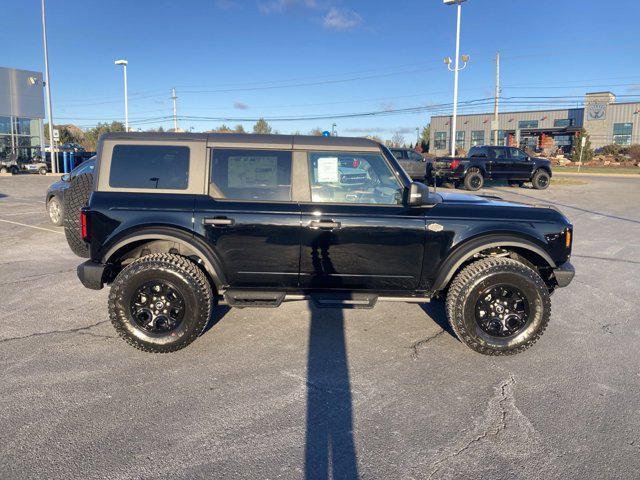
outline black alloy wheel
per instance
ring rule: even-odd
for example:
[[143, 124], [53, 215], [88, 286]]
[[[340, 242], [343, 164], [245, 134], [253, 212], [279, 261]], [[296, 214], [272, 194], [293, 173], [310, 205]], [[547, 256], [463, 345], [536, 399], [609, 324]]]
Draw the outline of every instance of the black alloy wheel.
[[524, 328], [529, 319], [529, 304], [526, 297], [518, 288], [511, 285], [504, 284], [502, 285], [492, 285], [481, 292], [475, 306], [475, 312], [476, 320], [481, 329], [490, 335], [500, 337], [506, 337], [515, 335]]
[[130, 302], [131, 315], [138, 326], [148, 332], [154, 334], [166, 334], [179, 327], [183, 319], [185, 311], [185, 301], [179, 290], [170, 282], [154, 280], [141, 285], [136, 291]]

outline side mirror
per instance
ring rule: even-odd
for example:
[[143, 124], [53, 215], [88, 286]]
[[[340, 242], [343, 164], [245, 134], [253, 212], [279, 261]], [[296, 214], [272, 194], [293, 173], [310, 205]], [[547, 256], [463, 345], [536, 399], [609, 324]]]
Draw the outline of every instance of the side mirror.
[[424, 205], [428, 203], [429, 191], [428, 187], [425, 184], [417, 182], [412, 182], [408, 188], [406, 189], [407, 193], [407, 197], [406, 201], [408, 206], [420, 206]]
[[70, 176], [69, 174], [65, 174], [61, 177], [61, 181], [62, 180], [66, 182], [68, 182], [70, 180]]

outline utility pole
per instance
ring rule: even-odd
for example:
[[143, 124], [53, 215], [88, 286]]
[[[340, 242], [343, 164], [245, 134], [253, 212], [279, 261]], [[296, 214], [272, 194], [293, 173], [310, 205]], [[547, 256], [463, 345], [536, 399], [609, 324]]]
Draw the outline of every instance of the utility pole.
[[173, 103], [173, 116], [174, 132], [178, 132], [177, 116], [176, 99], [177, 101], [176, 90], [174, 86], [172, 89], [172, 98], [171, 96]]
[[[45, 10], [45, 0], [42, 0], [42, 16], [43, 34], [44, 52], [46, 95], [49, 123], [48, 128], [50, 145], [51, 167], [52, 173], [58, 173], [58, 168], [56, 155], [55, 142], [53, 135], [53, 122], [52, 105], [50, 89], [50, 80], [48, 62], [48, 57]], [[44, 158], [46, 163], [46, 152], [42, 152]]]
[[498, 112], [499, 104], [499, 83], [500, 81], [499, 76], [500, 56], [500, 52], [496, 52], [496, 72], [495, 87], [494, 110], [494, 124], [495, 128], [493, 134], [493, 139], [494, 145], [498, 145], [498, 130], [499, 116]]
[[125, 118], [125, 132], [129, 132], [128, 109], [128, 102], [127, 79], [127, 69], [128, 61], [124, 59], [121, 59], [114, 62], [115, 65], [123, 65], [124, 92], [124, 96]]

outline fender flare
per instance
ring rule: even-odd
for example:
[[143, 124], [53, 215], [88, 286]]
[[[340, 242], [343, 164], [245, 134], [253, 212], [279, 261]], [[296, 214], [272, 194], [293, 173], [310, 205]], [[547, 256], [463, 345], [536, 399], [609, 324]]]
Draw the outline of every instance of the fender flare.
[[502, 247], [515, 247], [528, 250], [538, 255], [545, 260], [551, 268], [556, 268], [556, 263], [549, 254], [540, 246], [535, 242], [519, 236], [498, 234], [485, 235], [469, 240], [462, 244], [442, 262], [433, 285], [432, 290], [437, 291], [441, 290], [448, 284], [459, 267], [475, 255], [480, 252], [489, 248]]
[[473, 163], [468, 165], [465, 169], [463, 173], [463, 179], [467, 175], [469, 170], [473, 168], [474, 168], [480, 171], [481, 174], [486, 180], [487, 176], [486, 166], [477, 163]]
[[109, 246], [105, 253], [101, 255], [101, 263], [106, 264], [110, 263], [115, 254], [123, 248], [136, 242], [142, 241], [165, 240], [177, 243], [195, 251], [202, 260], [204, 268], [214, 281], [215, 286], [219, 289], [227, 283], [221, 263], [205, 242], [191, 233], [177, 228], [169, 227], [145, 227], [132, 233], [126, 234]]

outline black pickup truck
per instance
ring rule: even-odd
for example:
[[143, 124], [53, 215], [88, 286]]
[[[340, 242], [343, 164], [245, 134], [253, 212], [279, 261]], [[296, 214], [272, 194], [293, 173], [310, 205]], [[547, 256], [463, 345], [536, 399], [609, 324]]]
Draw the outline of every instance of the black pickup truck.
[[549, 185], [552, 173], [550, 161], [543, 158], [531, 157], [519, 148], [495, 146], [474, 146], [469, 151], [468, 157], [441, 158], [433, 163], [433, 175], [437, 181], [453, 183], [456, 187], [463, 185], [468, 190], [476, 191], [483, 187], [485, 180], [506, 180], [512, 185], [522, 186], [525, 182], [532, 182], [534, 189], [546, 189]]

